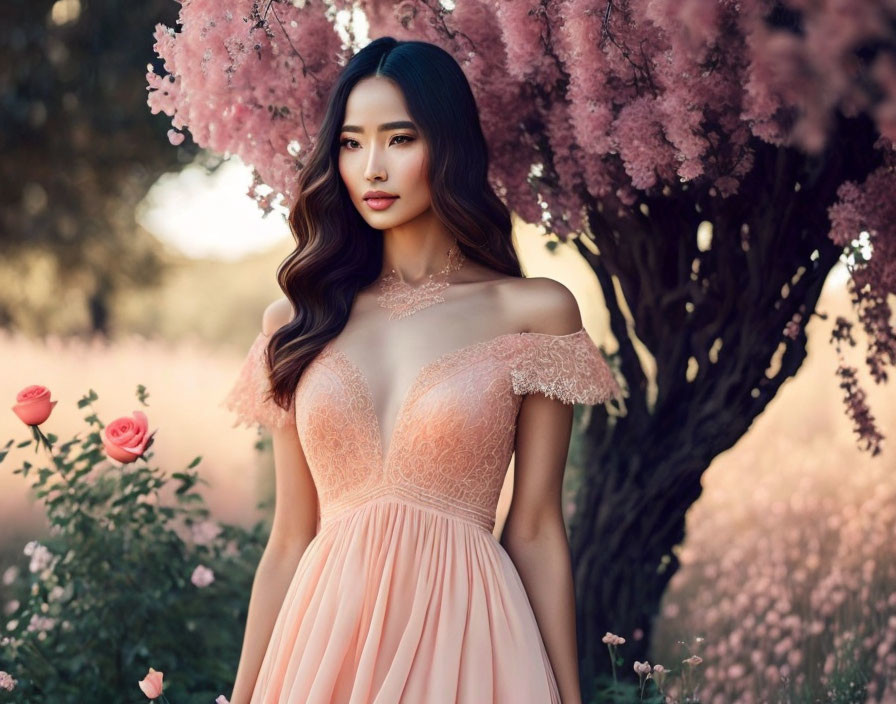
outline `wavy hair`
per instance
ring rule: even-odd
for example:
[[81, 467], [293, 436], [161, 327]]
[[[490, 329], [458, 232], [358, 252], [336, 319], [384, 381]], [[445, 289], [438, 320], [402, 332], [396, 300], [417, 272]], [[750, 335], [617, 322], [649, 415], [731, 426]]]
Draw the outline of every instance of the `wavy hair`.
[[434, 213], [457, 240], [464, 255], [506, 275], [523, 277], [512, 241], [510, 212], [488, 183], [488, 153], [473, 93], [461, 67], [448, 52], [431, 43], [382, 37], [370, 42], [350, 59], [331, 90], [323, 120], [312, 149], [298, 177], [297, 197], [287, 219], [297, 246], [278, 267], [277, 280], [294, 311], [294, 319], [273, 334], [265, 351], [272, 397], [281, 408], [289, 409], [301, 374], [323, 347], [345, 327], [356, 293], [376, 280], [382, 269], [383, 233], [367, 224], [354, 205], [338, 171], [339, 137], [350, 92], [361, 79], [374, 76], [391, 79], [402, 92], [409, 111], [428, 147], [428, 175]]

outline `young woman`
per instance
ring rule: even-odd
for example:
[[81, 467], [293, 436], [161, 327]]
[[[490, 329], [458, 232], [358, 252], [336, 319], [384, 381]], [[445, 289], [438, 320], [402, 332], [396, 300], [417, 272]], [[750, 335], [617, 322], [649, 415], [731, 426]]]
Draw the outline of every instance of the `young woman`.
[[[301, 171], [299, 194], [289, 221], [298, 246], [277, 271], [284, 298], [271, 304], [227, 403], [242, 423], [261, 423], [272, 431], [276, 479], [276, 504], [271, 534], [254, 582], [232, 704], [580, 704], [578, 680], [572, 573], [560, 499], [574, 402], [597, 404], [622, 392], [583, 326], [576, 301], [566, 287], [550, 279], [524, 279], [512, 243], [510, 214], [487, 182], [487, 151], [472, 93], [460, 67], [448, 53], [430, 43], [375, 39], [351, 59], [334, 86], [317, 140]], [[496, 506], [511, 456], [515, 452], [513, 500], [499, 540], [493, 534]]]

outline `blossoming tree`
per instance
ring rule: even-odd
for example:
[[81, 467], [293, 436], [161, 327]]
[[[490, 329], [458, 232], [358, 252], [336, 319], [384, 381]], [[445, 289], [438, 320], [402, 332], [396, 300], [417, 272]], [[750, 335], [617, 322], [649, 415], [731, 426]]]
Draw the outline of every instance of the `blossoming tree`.
[[[512, 210], [574, 245], [592, 266], [603, 291], [619, 350], [612, 360], [629, 387], [623, 413], [593, 415], [587, 430], [589, 471], [571, 527], [583, 682], [588, 683], [604, 662], [600, 633], [643, 631], [646, 637], [632, 644], [632, 657], [645, 657], [661, 594], [677, 566], [675, 547], [683, 540], [685, 512], [701, 493], [700, 477], [715, 456], [735, 444], [806, 357], [805, 324], [813, 314], [826, 276], [839, 258], [849, 266], [856, 317], [868, 334], [867, 364], [878, 384], [896, 359], [896, 343], [887, 296], [896, 292], [896, 204], [893, 142], [896, 138], [896, 9], [886, 3], [856, 0], [845, 13], [837, 3], [701, 0], [668, 3], [651, 0], [481, 0], [360, 1], [371, 35], [434, 41], [457, 57], [474, 89], [490, 148], [492, 181]], [[329, 87], [357, 44], [348, 1], [192, 0], [180, 9], [180, 32], [158, 24], [155, 45], [167, 75], [148, 72], [150, 106], [211, 151], [238, 155], [254, 167], [255, 181], [248, 193], [267, 211], [278, 198], [290, 205], [297, 171], [312, 143]], [[877, 455], [883, 438], [856, 382], [856, 369], [840, 368], [848, 414], [865, 449]], [[852, 343], [850, 320], [838, 319], [832, 327], [835, 344]], [[653, 356], [651, 374], [636, 350], [636, 341]]]

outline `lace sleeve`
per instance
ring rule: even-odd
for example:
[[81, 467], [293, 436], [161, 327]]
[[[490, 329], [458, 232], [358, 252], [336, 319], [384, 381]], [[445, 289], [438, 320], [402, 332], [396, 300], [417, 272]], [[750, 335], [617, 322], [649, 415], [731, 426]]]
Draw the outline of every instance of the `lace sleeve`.
[[622, 391], [611, 370], [600, 351], [583, 327], [579, 331], [565, 335], [557, 335], [542, 333], [524, 333], [520, 336], [521, 346], [511, 366], [511, 377], [514, 393], [521, 395], [538, 392], [567, 404], [578, 403], [591, 405], [622, 396]]
[[236, 381], [220, 405], [236, 414], [236, 419], [232, 426], [260, 424], [270, 428], [281, 428], [294, 421], [294, 399], [289, 411], [282, 409], [271, 399], [266, 398], [270, 388], [264, 353], [270, 338], [261, 331], [253, 342], [239, 372]]

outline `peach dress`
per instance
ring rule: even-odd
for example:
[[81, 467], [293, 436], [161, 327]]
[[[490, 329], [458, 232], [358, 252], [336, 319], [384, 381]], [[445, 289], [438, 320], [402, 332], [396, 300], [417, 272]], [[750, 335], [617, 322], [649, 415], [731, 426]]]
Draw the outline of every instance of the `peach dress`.
[[250, 701], [256, 704], [560, 704], [558, 688], [527, 593], [512, 560], [493, 534], [497, 503], [514, 448], [516, 421], [523, 395], [538, 392], [566, 403], [596, 404], [622, 394], [614, 376], [585, 329], [569, 334], [509, 333], [453, 350], [422, 366], [403, 399], [389, 443], [384, 449], [370, 385], [358, 366], [330, 342], [304, 371], [289, 412], [264, 398], [269, 389], [263, 353], [269, 339], [261, 332], [253, 343], [236, 383], [222, 403], [237, 414], [237, 422], [279, 427], [294, 423], [319, 495], [318, 531], [301, 557], [276, 621]]

